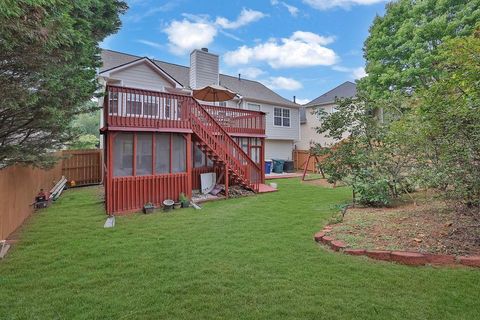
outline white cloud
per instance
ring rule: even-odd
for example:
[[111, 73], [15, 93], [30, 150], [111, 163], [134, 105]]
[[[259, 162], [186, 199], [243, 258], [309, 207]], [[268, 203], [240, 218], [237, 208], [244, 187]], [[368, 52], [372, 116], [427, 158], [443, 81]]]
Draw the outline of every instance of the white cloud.
[[350, 68], [338, 65], [336, 65], [332, 67], [333, 70], [350, 74], [351, 79], [356, 80], [360, 79], [366, 76], [367, 75], [365, 71], [364, 67]]
[[156, 15], [158, 13], [171, 11], [173, 8], [179, 4], [174, 1], [171, 1], [159, 6], [153, 4], [149, 6], [149, 9], [145, 10], [139, 10], [144, 8], [139, 8], [137, 11], [139, 13], [128, 14], [124, 17], [126, 21], [139, 22], [146, 18]]
[[346, 9], [348, 9], [356, 5], [370, 5], [387, 1], [385, 0], [303, 0], [303, 2], [307, 4], [316, 9], [323, 10], [330, 9], [336, 7], [340, 7]]
[[252, 47], [242, 46], [236, 50], [228, 52], [223, 56], [226, 63], [231, 65], [246, 64], [255, 61], [264, 61], [274, 68], [301, 67], [324, 65], [328, 66], [333, 65], [337, 62], [338, 58], [335, 52], [324, 46], [333, 42], [335, 37], [325, 37], [311, 32], [299, 31], [295, 31], [290, 38], [275, 39], [271, 39], [266, 42], [258, 44]]
[[205, 20], [190, 21], [184, 18], [182, 21], [175, 20], [170, 23], [164, 30], [168, 37], [170, 49], [172, 53], [180, 55], [195, 49], [208, 46], [214, 39], [217, 34], [217, 29], [212, 24]]
[[299, 9], [296, 7], [292, 5], [290, 5], [284, 2], [282, 2], [282, 5], [287, 8], [287, 9], [292, 16], [297, 17], [298, 13], [299, 13]]
[[296, 7], [285, 2], [276, 0], [272, 0], [270, 1], [272, 6], [276, 6], [280, 4], [286, 8], [292, 16], [297, 17], [299, 12], [299, 9]]
[[238, 28], [259, 20], [266, 16], [265, 14], [259, 11], [248, 9], [243, 8], [239, 15], [235, 21], [231, 21], [224, 17], [217, 17], [215, 23], [221, 27], [225, 29], [236, 29]]
[[284, 90], [295, 90], [299, 89], [303, 87], [302, 83], [294, 79], [280, 76], [278, 77], [270, 77], [267, 79], [262, 81], [266, 86], [273, 90], [279, 89]]
[[296, 98], [296, 103], [299, 103], [297, 104], [303, 105], [309, 102], [310, 100], [311, 99]]
[[141, 43], [154, 48], [157, 49], [164, 49], [164, 45], [163, 45], [159, 43], [147, 40], [146, 40], [141, 39], [136, 41], [139, 43]]
[[192, 50], [207, 46], [212, 43], [219, 32], [226, 36], [239, 41], [244, 41], [222, 29], [235, 29], [256, 21], [266, 16], [263, 12], [243, 8], [236, 21], [230, 21], [223, 17], [217, 17], [214, 23], [209, 16], [204, 14], [203, 15], [182, 13], [183, 20], [172, 20], [163, 30], [168, 36], [170, 51], [175, 54], [180, 55], [184, 54]]
[[245, 67], [247, 68], [242, 68], [238, 70], [238, 73], [240, 73], [242, 77], [250, 78], [251, 79], [255, 79], [264, 74], [266, 73], [262, 70], [258, 68], [254, 67]]
[[367, 76], [367, 74], [364, 68], [365, 67], [358, 67], [360, 68], [355, 68], [352, 70], [352, 74], [355, 80], [356, 79], [360, 79], [366, 76]]

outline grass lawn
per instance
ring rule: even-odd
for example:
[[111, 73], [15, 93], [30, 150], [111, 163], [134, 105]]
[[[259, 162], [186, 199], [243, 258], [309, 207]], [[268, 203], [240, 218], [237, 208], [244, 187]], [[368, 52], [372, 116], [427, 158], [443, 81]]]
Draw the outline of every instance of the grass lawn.
[[480, 270], [466, 268], [410, 267], [333, 253], [316, 244], [311, 237], [327, 222], [338, 203], [347, 201], [350, 193], [347, 188], [332, 189], [300, 183], [298, 179], [278, 180], [280, 192], [246, 198], [208, 203], [199, 211], [188, 209], [166, 214], [143, 215], [139, 214], [118, 218], [115, 229], [102, 229], [105, 218], [97, 188], [86, 188], [67, 191], [52, 207], [35, 215], [25, 226], [20, 241], [0, 265], [0, 319], [281, 319], [478, 319], [480, 314]]

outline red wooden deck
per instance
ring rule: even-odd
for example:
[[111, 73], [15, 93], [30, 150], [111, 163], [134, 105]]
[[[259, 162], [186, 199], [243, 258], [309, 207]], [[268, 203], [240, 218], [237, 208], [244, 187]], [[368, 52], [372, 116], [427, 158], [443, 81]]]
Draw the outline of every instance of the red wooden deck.
[[[239, 184], [258, 192], [264, 180], [264, 156], [265, 114], [261, 112], [231, 108], [202, 105], [190, 96], [116, 86], [107, 86], [107, 94], [104, 99], [104, 113], [105, 125], [102, 132], [107, 135], [105, 165], [107, 169], [105, 178], [106, 208], [108, 213], [130, 212], [140, 209], [145, 203], [150, 202], [160, 206], [164, 199], [172, 199], [177, 201], [180, 193], [191, 196], [192, 187], [199, 185], [198, 175], [202, 172], [214, 171], [218, 174], [222, 173], [227, 195], [229, 185]], [[156, 174], [154, 168], [149, 175], [136, 175], [136, 137], [139, 131], [148, 132], [170, 132], [183, 134], [186, 140], [186, 172], [163, 174]], [[116, 132], [134, 132], [133, 145], [133, 171], [132, 176], [118, 177], [113, 175], [114, 139]], [[193, 141], [215, 165], [212, 169], [193, 169], [191, 158], [191, 146]], [[261, 152], [256, 154], [259, 164], [250, 157], [250, 151], [242, 148], [232, 136], [255, 137], [262, 143], [253, 145]], [[155, 143], [152, 143], [152, 167], [155, 168]], [[171, 149], [169, 154], [165, 154], [172, 159]]]

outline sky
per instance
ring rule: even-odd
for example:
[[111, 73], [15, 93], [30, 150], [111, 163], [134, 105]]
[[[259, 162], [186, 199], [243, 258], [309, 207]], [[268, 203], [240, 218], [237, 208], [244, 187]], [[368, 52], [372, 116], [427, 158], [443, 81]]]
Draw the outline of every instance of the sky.
[[145, 0], [126, 0], [130, 8], [122, 18], [122, 27], [119, 32], [106, 38], [100, 45], [104, 48], [188, 66], [191, 50], [205, 47], [220, 56], [220, 73], [236, 76], [240, 73], [243, 78], [260, 81], [290, 101], [295, 95], [298, 102], [303, 104], [317, 97], [345, 81], [353, 81], [365, 76], [362, 48], [370, 27], [376, 15], [384, 15], [385, 0], [259, 0], [255, 1], [211, 0], [185, 0], [167, 1]]

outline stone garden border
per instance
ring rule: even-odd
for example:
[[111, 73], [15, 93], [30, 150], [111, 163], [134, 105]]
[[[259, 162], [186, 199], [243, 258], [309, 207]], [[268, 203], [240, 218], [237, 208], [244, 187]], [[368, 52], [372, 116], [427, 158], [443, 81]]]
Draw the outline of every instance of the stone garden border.
[[314, 235], [314, 239], [317, 243], [321, 243], [327, 246], [334, 251], [341, 252], [345, 254], [360, 256], [361, 255], [366, 256], [372, 259], [394, 262], [406, 265], [419, 266], [430, 264], [430, 265], [443, 266], [462, 265], [480, 268], [480, 256], [459, 256], [439, 254], [426, 254], [418, 252], [379, 250], [356, 249], [352, 248], [342, 241], [336, 240], [329, 235], [332, 230], [332, 226], [326, 225], [322, 231], [318, 232]]

